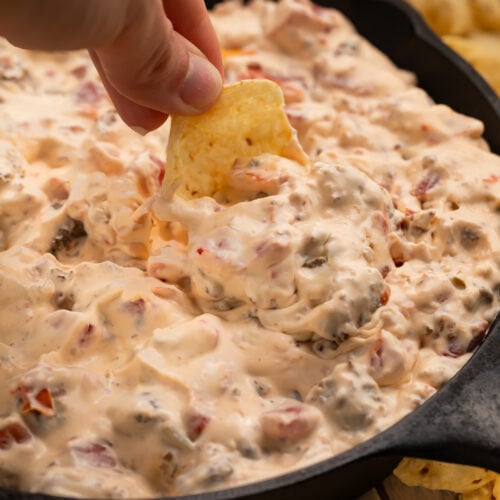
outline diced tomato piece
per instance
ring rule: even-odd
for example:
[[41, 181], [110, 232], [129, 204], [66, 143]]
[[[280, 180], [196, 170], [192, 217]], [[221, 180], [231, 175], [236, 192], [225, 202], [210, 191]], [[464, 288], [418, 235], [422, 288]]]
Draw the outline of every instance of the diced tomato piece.
[[193, 410], [188, 411], [185, 417], [185, 423], [187, 430], [187, 435], [191, 441], [196, 441], [203, 432], [211, 420], [210, 416], [197, 410], [191, 409]]
[[31, 435], [27, 428], [17, 422], [13, 422], [0, 429], [0, 450], [5, 450], [10, 448], [14, 443], [21, 444], [31, 439]]
[[17, 396], [20, 402], [20, 409], [21, 413], [26, 413], [33, 412], [47, 417], [51, 417], [55, 416], [55, 410], [54, 403], [51, 392], [48, 388], [42, 388], [40, 391], [30, 386], [20, 385], [12, 393]]
[[440, 174], [437, 172], [432, 172], [419, 182], [419, 183], [413, 193], [416, 197], [420, 199], [424, 197], [428, 191], [432, 189], [440, 180]]
[[94, 81], [90, 80], [83, 83], [78, 89], [75, 94], [75, 98], [77, 102], [82, 103], [93, 105], [97, 105], [103, 98], [105, 94], [103, 88]]
[[81, 464], [99, 468], [113, 468], [117, 466], [117, 461], [111, 449], [106, 445], [98, 443], [90, 443], [88, 444], [71, 446], [71, 452], [76, 461]]
[[158, 180], [160, 184], [162, 184], [165, 176], [165, 168], [161, 168], [159, 171], [158, 176]]
[[497, 175], [493, 174], [492, 173], [489, 177], [485, 178], [483, 178], [483, 182], [488, 183], [494, 183], [498, 182], [499, 178]]

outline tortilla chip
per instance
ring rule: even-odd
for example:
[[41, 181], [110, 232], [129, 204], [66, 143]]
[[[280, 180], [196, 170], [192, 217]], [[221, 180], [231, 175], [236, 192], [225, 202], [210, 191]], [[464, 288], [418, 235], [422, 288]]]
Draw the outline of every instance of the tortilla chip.
[[282, 90], [276, 83], [263, 79], [241, 81], [224, 87], [219, 101], [206, 113], [196, 116], [173, 116], [168, 144], [165, 177], [163, 183], [164, 193], [170, 190], [172, 185], [177, 185], [177, 193], [186, 198], [192, 198], [213, 195], [224, 190], [227, 184], [227, 178], [236, 160], [240, 158], [250, 158], [267, 153], [273, 154], [291, 159], [305, 165], [309, 161], [299, 143], [283, 109], [284, 101]]
[[409, 486], [422, 486], [430, 489], [439, 490], [447, 490], [465, 494], [478, 490], [489, 485], [498, 476], [492, 472], [482, 468], [460, 465], [420, 459], [404, 458], [393, 472], [400, 480]]
[[440, 35], [449, 34], [465, 34], [475, 29], [475, 18], [472, 6], [469, 0], [407, 0], [418, 10], [419, 10], [431, 27]]
[[490, 482], [486, 485], [476, 490], [475, 490], [461, 494], [461, 500], [492, 500], [493, 483]]
[[500, 33], [495, 33], [477, 32], [466, 37], [452, 36], [445, 36], [444, 41], [457, 52], [481, 73], [491, 86], [498, 92], [500, 92]]
[[446, 43], [477, 69], [493, 88], [500, 94], [500, 0], [406, 0], [419, 11], [434, 30], [441, 35]]
[[492, 493], [495, 499], [500, 499], [500, 474], [496, 474], [496, 476], [495, 481], [493, 485], [493, 489]]
[[500, 2], [497, 0], [471, 0], [471, 1], [476, 23], [480, 28], [495, 31], [500, 31]]

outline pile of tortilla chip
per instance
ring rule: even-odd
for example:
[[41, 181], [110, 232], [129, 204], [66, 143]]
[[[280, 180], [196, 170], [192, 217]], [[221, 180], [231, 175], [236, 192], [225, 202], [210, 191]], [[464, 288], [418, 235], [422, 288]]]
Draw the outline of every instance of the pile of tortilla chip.
[[401, 481], [409, 486], [418, 486], [436, 490], [447, 490], [461, 494], [462, 500], [489, 500], [500, 499], [500, 475], [483, 468], [473, 467], [420, 459], [404, 458], [393, 472]]
[[500, 94], [500, 0], [406, 0], [420, 12], [437, 34], [441, 35], [444, 41], [477, 69], [496, 91]]

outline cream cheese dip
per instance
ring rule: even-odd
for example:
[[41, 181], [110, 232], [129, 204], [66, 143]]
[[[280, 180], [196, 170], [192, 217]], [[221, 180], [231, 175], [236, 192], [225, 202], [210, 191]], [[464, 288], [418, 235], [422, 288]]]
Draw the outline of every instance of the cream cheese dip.
[[2, 41], [0, 47], [0, 486], [77, 497], [127, 498], [185, 494], [229, 487], [279, 475], [333, 456], [377, 434], [423, 403], [460, 369], [480, 342], [499, 305], [500, 158], [488, 152], [481, 123], [434, 102], [416, 85], [412, 75], [398, 69], [356, 33], [342, 14], [301, 0], [255, 0], [246, 6], [230, 0], [211, 13], [223, 47], [227, 82], [264, 77], [279, 83], [285, 95], [287, 115], [312, 163], [308, 168], [271, 154], [239, 160], [233, 167], [227, 192], [192, 200], [159, 197], [169, 125], [142, 139], [120, 123], [86, 54], [49, 55], [18, 50]]

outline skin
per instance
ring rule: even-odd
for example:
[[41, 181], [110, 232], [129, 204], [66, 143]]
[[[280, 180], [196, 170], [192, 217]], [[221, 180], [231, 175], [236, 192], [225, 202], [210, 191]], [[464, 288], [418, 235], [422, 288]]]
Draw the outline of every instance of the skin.
[[208, 109], [218, 98], [222, 85], [223, 67], [219, 44], [203, 0], [0, 0], [0, 34], [20, 48], [52, 51], [63, 50], [87, 49], [118, 112], [128, 125], [140, 133], [145, 133], [161, 125], [170, 114], [193, 115]]

